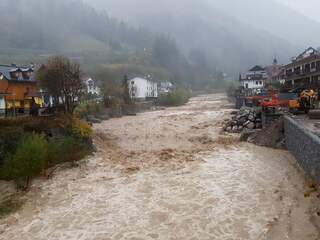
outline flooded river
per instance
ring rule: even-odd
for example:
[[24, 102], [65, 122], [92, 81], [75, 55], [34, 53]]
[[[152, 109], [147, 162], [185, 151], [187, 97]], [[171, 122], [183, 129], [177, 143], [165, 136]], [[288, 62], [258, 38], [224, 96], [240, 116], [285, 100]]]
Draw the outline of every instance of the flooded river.
[[20, 211], [0, 221], [0, 239], [17, 240], [99, 240], [118, 239], [139, 240], [166, 239], [251, 240], [266, 239], [279, 240], [291, 239], [302, 240], [313, 240], [320, 239], [316, 204], [318, 200], [314, 197], [305, 198], [305, 178], [297, 166], [293, 157], [286, 151], [269, 149], [238, 142], [237, 136], [221, 134], [222, 121], [230, 114], [230, 107], [224, 95], [217, 94], [193, 98], [186, 106], [151, 112], [143, 113], [136, 116], [114, 119], [95, 125], [95, 142], [98, 152], [76, 168], [60, 170], [49, 180], [36, 180], [26, 198], [26, 203]]

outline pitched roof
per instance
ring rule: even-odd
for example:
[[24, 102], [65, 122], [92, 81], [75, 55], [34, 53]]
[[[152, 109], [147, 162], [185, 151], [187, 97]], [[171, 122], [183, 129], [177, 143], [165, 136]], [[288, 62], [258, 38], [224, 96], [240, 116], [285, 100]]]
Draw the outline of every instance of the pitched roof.
[[252, 72], [262, 71], [266, 70], [262, 67], [258, 65], [255, 66], [251, 69], [248, 71]]
[[30, 67], [19, 67], [15, 65], [10, 66], [8, 65], [0, 65], [0, 75], [1, 73], [4, 77], [6, 79], [10, 81], [27, 81], [31, 82], [35, 81], [33, 74], [32, 73], [31, 77], [26, 79], [27, 78], [20, 77], [17, 79], [12, 78], [11, 73], [16, 72], [34, 72], [34, 70]]
[[312, 47], [307, 48], [303, 53], [302, 53], [295, 58], [295, 60], [301, 60], [305, 58], [309, 57], [313, 55], [318, 55], [320, 54], [319, 51], [318, 51]]

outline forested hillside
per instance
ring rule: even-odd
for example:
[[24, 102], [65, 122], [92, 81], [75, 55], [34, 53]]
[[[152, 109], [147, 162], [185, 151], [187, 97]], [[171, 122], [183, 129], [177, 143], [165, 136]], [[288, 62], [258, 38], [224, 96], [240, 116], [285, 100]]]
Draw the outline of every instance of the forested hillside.
[[[266, 65], [271, 63], [276, 54], [281, 62], [286, 62], [294, 55], [301, 50], [298, 41], [291, 41], [290, 36], [286, 35], [286, 26], [289, 30], [293, 27], [289, 24], [295, 20], [285, 21], [281, 13], [282, 9], [286, 14], [286, 17], [304, 19], [298, 13], [289, 15], [285, 8], [281, 8], [271, 0], [263, 0], [259, 1], [247, 0], [239, 1], [229, 0], [225, 1], [217, 0], [177, 0], [173, 1], [169, 0], [156, 1], [144, 0], [85, 0], [98, 9], [108, 9], [109, 13], [119, 18], [125, 19], [139, 26], [143, 26], [158, 32], [165, 32], [175, 37], [179, 45], [182, 46], [188, 58], [190, 53], [195, 51], [200, 52], [208, 59], [208, 64], [214, 68], [221, 69], [225, 72], [232, 74], [236, 74], [240, 71], [256, 64]], [[299, 38], [304, 39], [307, 45], [309, 35], [305, 36], [302, 34]], [[269, 7], [265, 12], [260, 5]], [[243, 6], [235, 9], [232, 4]], [[302, 21], [303, 27], [309, 21]], [[251, 17], [251, 15], [255, 15], [254, 22]], [[281, 29], [283, 34], [278, 34]], [[312, 32], [309, 29], [304, 31]]]
[[0, 32], [0, 55], [3, 63], [16, 62], [26, 63], [28, 61], [42, 62], [49, 56], [58, 54], [65, 55], [82, 63], [84, 69], [90, 74], [98, 77], [103, 81], [116, 81], [125, 74], [151, 75], [154, 79], [164, 79], [192, 85], [194, 81], [192, 67], [180, 50], [173, 38], [166, 34], [155, 33], [145, 28], [135, 27], [111, 17], [104, 11], [96, 10], [81, 1], [69, 0], [41, 0], [1, 0], [0, 5]]
[[26, 48], [40, 50], [48, 50], [74, 52], [80, 52], [86, 50], [106, 50], [110, 48], [118, 50], [122, 47], [146, 47], [152, 40], [147, 32], [140, 29], [132, 29], [124, 23], [118, 21], [110, 17], [104, 12], [98, 12], [82, 2], [69, 0], [57, 0], [53, 1], [45, 0], [40, 1], [36, 0], [1, 0], [0, 5], [0, 17], [1, 23], [0, 28], [1, 32], [0, 41], [2, 47], [21, 48]]

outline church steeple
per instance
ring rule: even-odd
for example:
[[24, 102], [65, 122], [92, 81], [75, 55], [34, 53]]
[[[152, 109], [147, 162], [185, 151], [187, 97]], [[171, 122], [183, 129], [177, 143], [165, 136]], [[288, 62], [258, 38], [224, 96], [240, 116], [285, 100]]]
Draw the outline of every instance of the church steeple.
[[273, 61], [273, 65], [277, 65], [278, 63], [277, 57], [275, 56]]

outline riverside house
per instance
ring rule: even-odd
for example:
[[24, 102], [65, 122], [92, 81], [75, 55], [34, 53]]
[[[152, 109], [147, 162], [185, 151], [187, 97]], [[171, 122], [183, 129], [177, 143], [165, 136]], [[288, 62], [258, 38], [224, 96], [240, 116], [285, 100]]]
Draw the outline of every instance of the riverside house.
[[298, 56], [292, 59], [292, 62], [285, 66], [285, 84], [286, 88], [290, 89], [295, 88], [299, 88], [319, 90], [320, 88], [320, 52], [313, 48], [309, 48]]
[[130, 80], [129, 81], [129, 90], [130, 96], [132, 99], [141, 100], [157, 98], [158, 96], [158, 87], [156, 82], [142, 78], [137, 77]]
[[240, 74], [239, 80], [241, 85], [244, 89], [250, 89], [254, 90], [259, 89], [263, 89], [265, 86], [266, 81], [268, 78], [268, 76], [265, 68], [262, 67], [257, 65], [258, 66], [255, 66], [248, 71], [244, 73]]
[[0, 65], [0, 113], [8, 115], [19, 114], [28, 114], [33, 104], [37, 104], [41, 106], [43, 103], [42, 97], [38, 90], [36, 82], [34, 78], [34, 69], [31, 67], [19, 67], [15, 65]]

